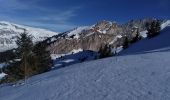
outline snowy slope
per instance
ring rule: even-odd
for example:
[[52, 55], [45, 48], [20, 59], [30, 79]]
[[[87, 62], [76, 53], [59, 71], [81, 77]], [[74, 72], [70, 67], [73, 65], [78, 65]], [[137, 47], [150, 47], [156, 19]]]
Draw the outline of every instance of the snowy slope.
[[70, 37], [74, 35], [75, 36], [73, 37], [78, 39], [79, 38], [82, 31], [85, 30], [90, 29], [90, 27], [88, 26], [82, 26], [84, 27], [79, 27], [73, 30], [68, 33], [67, 32], [68, 37]]
[[0, 52], [2, 51], [11, 49], [16, 47], [15, 40], [16, 42], [16, 36], [20, 35], [19, 34], [24, 32], [25, 29], [28, 34], [33, 36], [33, 40], [34, 42], [41, 41], [45, 39], [54, 35], [57, 35], [58, 33], [50, 31], [43, 29], [30, 27], [16, 24], [8, 22], [2, 21], [0, 21]]
[[0, 94], [1, 100], [169, 100], [170, 98], [170, 69], [169, 65], [170, 65], [169, 59], [170, 55], [170, 51], [166, 51], [168, 52], [163, 52], [146, 54], [126, 56], [121, 56], [114, 58], [109, 58], [97, 61], [96, 61], [74, 65], [71, 67], [67, 67], [59, 70], [55, 70], [32, 78], [28, 80], [28, 84], [23, 86], [18, 86], [14, 87], [10, 86], [5, 86], [0, 88]]
[[[148, 44], [147, 47], [152, 47], [143, 51], [157, 51], [155, 52], [151, 52], [136, 54], [130, 55], [132, 54], [123, 55], [100, 60], [77, 64], [70, 67], [63, 68], [58, 70], [54, 70], [40, 75], [35, 76], [29, 79], [26, 85], [6, 86], [0, 86], [0, 94], [1, 100], [170, 100], [170, 62], [169, 57], [170, 59], [170, 53], [169, 46], [164, 46], [166, 42], [170, 43], [169, 41], [159, 43], [159, 42], [154, 45], [159, 44], [159, 48], [152, 46], [151, 39], [147, 41], [149, 41], [150, 46]], [[152, 41], [160, 40], [164, 41], [165, 35], [168, 36], [170, 31], [168, 27], [166, 30], [162, 32], [160, 36], [156, 37]], [[136, 49], [140, 46], [144, 45], [147, 40], [143, 40], [137, 45]], [[129, 48], [129, 52], [134, 49]]]
[[167, 27], [163, 29], [159, 35], [153, 38], [149, 39], [147, 38], [143, 39], [140, 41], [136, 43], [131, 45], [128, 49], [122, 51], [121, 54], [142, 54], [140, 53], [144, 54], [142, 53], [152, 52], [163, 51], [170, 50], [170, 26], [167, 26]]
[[161, 26], [161, 29], [163, 29], [167, 27], [168, 26], [170, 26], [170, 20], [165, 21]]

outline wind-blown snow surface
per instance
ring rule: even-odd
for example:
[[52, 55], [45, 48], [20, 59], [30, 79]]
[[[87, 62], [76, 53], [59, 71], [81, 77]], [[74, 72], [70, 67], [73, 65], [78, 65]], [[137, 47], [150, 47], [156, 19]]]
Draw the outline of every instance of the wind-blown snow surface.
[[[160, 44], [158, 48], [151, 48], [144, 51], [149, 51], [153, 49], [158, 52], [147, 52], [147, 53], [123, 55], [100, 60], [83, 63], [78, 64], [68, 67], [57, 70], [55, 70], [39, 75], [33, 77], [29, 79], [26, 85], [6, 86], [0, 86], [0, 94], [1, 100], [170, 100], [170, 59], [169, 61], [170, 55], [170, 50], [166, 48], [170, 46], [163, 46], [166, 42], [170, 43], [170, 42], [166, 41], [160, 43], [155, 42], [158, 38], [163, 41], [165, 35], [169, 36], [169, 27], [164, 32], [160, 34], [160, 36], [153, 38], [154, 44], [148, 43], [154, 45]], [[138, 45], [138, 47], [145, 44], [145, 40], [142, 40]], [[167, 49], [162, 51], [159, 51], [160, 49]], [[129, 51], [132, 50], [130, 46]], [[152, 39], [149, 40], [152, 41]]]
[[57, 35], [58, 33], [50, 31], [43, 29], [30, 27], [16, 24], [8, 22], [2, 21], [0, 21], [0, 52], [3, 51], [11, 49], [16, 48], [16, 42], [15, 44], [16, 38], [19, 34], [20, 34], [24, 32], [24, 30], [30, 35], [32, 35], [33, 39], [34, 42], [41, 41], [45, 39], [54, 35]]

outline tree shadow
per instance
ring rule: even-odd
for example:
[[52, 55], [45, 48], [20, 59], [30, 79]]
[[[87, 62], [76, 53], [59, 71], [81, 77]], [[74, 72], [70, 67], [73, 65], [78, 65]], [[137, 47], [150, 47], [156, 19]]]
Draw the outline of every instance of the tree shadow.
[[73, 54], [66, 55], [62, 57], [58, 58], [54, 60], [54, 66], [53, 70], [54, 70], [70, 66], [71, 65], [75, 64], [89, 61], [94, 60], [98, 53], [94, 51], [89, 50], [86, 50]]

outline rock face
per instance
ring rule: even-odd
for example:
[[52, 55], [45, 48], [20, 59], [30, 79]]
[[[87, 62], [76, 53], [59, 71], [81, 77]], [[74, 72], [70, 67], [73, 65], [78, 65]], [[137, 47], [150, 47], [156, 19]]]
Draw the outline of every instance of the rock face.
[[52, 35], [57, 35], [58, 33], [50, 31], [49, 31], [42, 29], [29, 27], [15, 24], [8, 22], [1, 21], [0, 24], [0, 52], [7, 50], [9, 50], [17, 47], [15, 43], [16, 39], [16, 38], [19, 34], [24, 32], [25, 29], [26, 33], [28, 33], [28, 34], [33, 36], [33, 40], [34, 42], [41, 41], [42, 41], [48, 38], [49, 37], [54, 36]]
[[146, 23], [154, 20], [156, 19], [142, 19], [140, 20], [132, 20], [125, 24], [120, 25], [114, 22], [104, 21], [99, 22], [96, 24], [92, 26], [80, 27], [75, 29], [71, 31], [65, 32], [47, 39], [46, 41], [48, 44], [48, 45], [47, 49], [53, 54], [62, 54], [67, 53], [73, 50], [74, 49], [78, 49], [89, 50], [98, 51], [100, 47], [101, 46], [105, 44], [109, 44], [113, 47], [118, 47], [123, 45], [126, 36], [130, 42], [138, 33], [139, 32], [146, 30]]

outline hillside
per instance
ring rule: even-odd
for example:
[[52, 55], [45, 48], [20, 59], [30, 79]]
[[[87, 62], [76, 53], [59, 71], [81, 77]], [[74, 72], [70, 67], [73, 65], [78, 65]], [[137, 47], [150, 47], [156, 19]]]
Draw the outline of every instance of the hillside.
[[24, 32], [25, 29], [26, 33], [27, 33], [33, 37], [33, 41], [35, 42], [42, 41], [48, 38], [54, 36], [52, 35], [57, 35], [58, 33], [50, 31], [43, 29], [30, 27], [22, 25], [20, 25], [8, 22], [2, 21], [0, 21], [0, 52], [7, 50], [9, 50], [17, 47], [15, 43], [17, 35], [18, 37], [19, 35], [19, 34]]
[[125, 50], [122, 52], [120, 53], [123, 54], [140, 54], [152, 52], [157, 52], [166, 51], [170, 50], [170, 26], [168, 26], [162, 30], [160, 35], [151, 39], [146, 38], [136, 43], [131, 45], [129, 49]]
[[[0, 94], [1, 100], [169, 100], [170, 98], [170, 65], [169, 59], [170, 55], [170, 50], [166, 48], [170, 47], [168, 39], [164, 39], [169, 37], [170, 28], [169, 27], [162, 31], [160, 35], [154, 38], [149, 40], [145, 39], [140, 41], [141, 42], [135, 44], [119, 56], [93, 61], [72, 65], [68, 67], [57, 70], [55, 70], [39, 75], [33, 77], [27, 80], [27, 84], [23, 85], [19, 85], [11, 86], [8, 85], [0, 87]], [[146, 48], [141, 50], [141, 47]]]

